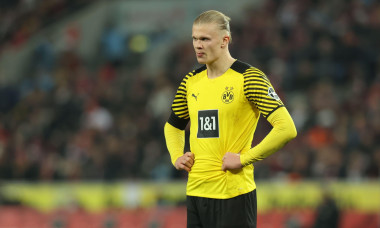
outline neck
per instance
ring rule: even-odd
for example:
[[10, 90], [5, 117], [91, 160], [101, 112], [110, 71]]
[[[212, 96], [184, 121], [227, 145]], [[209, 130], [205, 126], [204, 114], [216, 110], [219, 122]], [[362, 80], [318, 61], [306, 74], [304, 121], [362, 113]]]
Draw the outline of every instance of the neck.
[[211, 63], [206, 64], [207, 68], [207, 77], [211, 79], [216, 78], [224, 74], [231, 66], [235, 61], [235, 59], [231, 57], [232, 56], [228, 53], [225, 55], [223, 55], [215, 61]]

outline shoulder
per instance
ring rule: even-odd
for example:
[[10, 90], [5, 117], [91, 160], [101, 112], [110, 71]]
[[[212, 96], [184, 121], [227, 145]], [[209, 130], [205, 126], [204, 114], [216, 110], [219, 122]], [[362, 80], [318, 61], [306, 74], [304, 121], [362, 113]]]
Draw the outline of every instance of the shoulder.
[[239, 60], [237, 60], [232, 64], [231, 69], [241, 74], [243, 74], [249, 69], [253, 67], [250, 64], [243, 62]]
[[181, 84], [187, 84], [187, 83], [190, 78], [194, 78], [199, 75], [201, 75], [199, 74], [207, 69], [206, 65], [204, 65], [188, 73], [183, 79]]
[[191, 72], [192, 74], [192, 76], [194, 76], [202, 72], [207, 69], [206, 65], [204, 65], [196, 69]]
[[262, 79], [267, 79], [265, 74], [262, 71], [255, 67], [247, 63], [243, 62], [237, 59], [231, 67], [231, 69], [237, 72], [242, 75], [245, 80], [250, 79], [253, 77], [264, 78]]
[[204, 65], [188, 73], [185, 77], [186, 78], [195, 77], [193, 76], [199, 75], [199, 74], [207, 69], [206, 65]]

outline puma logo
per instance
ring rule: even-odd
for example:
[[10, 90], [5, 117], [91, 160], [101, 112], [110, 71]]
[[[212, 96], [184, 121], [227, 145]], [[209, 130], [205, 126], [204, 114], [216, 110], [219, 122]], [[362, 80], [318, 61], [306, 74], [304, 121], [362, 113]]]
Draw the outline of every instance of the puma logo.
[[194, 97], [197, 102], [197, 98], [199, 94], [198, 92], [196, 96], [193, 92], [192, 97]]

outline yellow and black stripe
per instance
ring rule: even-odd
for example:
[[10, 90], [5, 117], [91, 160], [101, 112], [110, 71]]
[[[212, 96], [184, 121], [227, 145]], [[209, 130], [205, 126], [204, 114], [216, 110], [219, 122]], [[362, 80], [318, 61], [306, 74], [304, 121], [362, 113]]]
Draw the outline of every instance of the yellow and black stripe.
[[256, 68], [250, 67], [245, 71], [243, 75], [244, 79], [244, 91], [245, 95], [249, 101], [253, 102], [266, 119], [272, 112], [273, 112], [280, 107], [285, 106], [280, 99], [276, 99], [268, 95], [270, 89], [274, 91], [273, 87], [268, 79], [264, 73]]
[[189, 78], [207, 69], [205, 65], [187, 74], [182, 81], [179, 86], [173, 102], [172, 105], [172, 112], [170, 117], [168, 121], [171, 125], [179, 129], [184, 130], [190, 119], [187, 103], [187, 82]]
[[174, 112], [177, 117], [184, 119], [189, 119], [189, 116], [187, 104], [187, 98], [186, 100], [187, 94], [187, 89], [186, 84], [189, 77], [193, 76], [193, 73], [189, 73], [182, 81], [179, 86], [172, 105], [172, 111]]

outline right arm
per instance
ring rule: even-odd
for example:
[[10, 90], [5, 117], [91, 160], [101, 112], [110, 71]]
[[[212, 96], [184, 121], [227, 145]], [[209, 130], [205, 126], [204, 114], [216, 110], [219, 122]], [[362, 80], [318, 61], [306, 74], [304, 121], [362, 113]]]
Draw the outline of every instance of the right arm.
[[179, 86], [172, 105], [172, 112], [164, 128], [164, 132], [165, 136], [166, 144], [171, 157], [171, 161], [177, 170], [185, 170], [189, 172], [194, 162], [194, 154], [190, 152], [182, 153], [184, 152], [185, 138], [185, 129], [189, 121], [189, 116], [187, 104], [187, 81], [190, 76], [186, 76], [183, 80]]
[[183, 153], [185, 142], [185, 131], [180, 129], [176, 128], [169, 123], [167, 122], [164, 127], [164, 131], [166, 142], [167, 147], [170, 154], [172, 163], [178, 171], [179, 170], [185, 170], [188, 172], [190, 171], [192, 166], [194, 163], [194, 154], [190, 152]]

